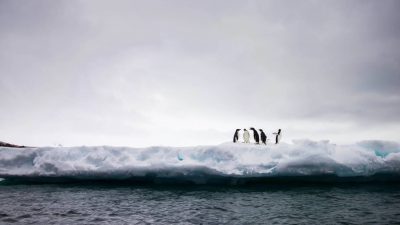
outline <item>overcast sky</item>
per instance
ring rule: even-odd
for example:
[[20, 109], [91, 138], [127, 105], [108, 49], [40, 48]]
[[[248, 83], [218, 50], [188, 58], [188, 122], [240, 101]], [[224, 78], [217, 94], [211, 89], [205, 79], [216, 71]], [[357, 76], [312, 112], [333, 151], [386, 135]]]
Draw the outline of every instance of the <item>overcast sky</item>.
[[400, 140], [400, 1], [393, 0], [357, 1], [194, 1], [101, 1], [95, 0], [37, 1], [0, 0], [0, 141], [29, 145], [122, 145], [133, 146], [166, 145], [176, 146], [214, 144], [231, 141], [235, 128], [262, 127], [269, 135], [280, 127], [284, 131], [283, 142], [304, 138], [315, 140], [328, 139], [335, 143], [347, 143], [368, 139]]

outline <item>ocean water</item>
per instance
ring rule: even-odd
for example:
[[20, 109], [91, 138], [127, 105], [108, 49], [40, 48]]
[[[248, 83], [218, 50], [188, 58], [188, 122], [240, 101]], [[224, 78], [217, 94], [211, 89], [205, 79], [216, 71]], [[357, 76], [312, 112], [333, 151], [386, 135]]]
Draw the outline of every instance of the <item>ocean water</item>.
[[0, 184], [0, 224], [7, 224], [181, 224], [400, 224], [400, 184], [309, 184], [305, 185], [295, 184], [268, 184], [252, 186], [226, 186], [190, 185], [186, 186], [170, 185], [125, 185], [97, 183], [90, 184]]
[[267, 145], [234, 144], [228, 143], [213, 146], [169, 147], [164, 146], [143, 148], [104, 146], [54, 147], [27, 148], [23, 149], [0, 148], [0, 224], [252, 224], [400, 224], [400, 144], [395, 142], [379, 141], [364, 141], [349, 145], [339, 145], [325, 141], [299, 140], [291, 144]]

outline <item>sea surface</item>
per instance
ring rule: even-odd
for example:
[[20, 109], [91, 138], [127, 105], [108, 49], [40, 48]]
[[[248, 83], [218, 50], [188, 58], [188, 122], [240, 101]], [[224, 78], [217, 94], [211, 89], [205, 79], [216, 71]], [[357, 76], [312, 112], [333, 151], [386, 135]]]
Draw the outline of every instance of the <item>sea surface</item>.
[[365, 141], [347, 145], [339, 145], [325, 141], [300, 140], [281, 144], [257, 145], [237, 143], [226, 143], [210, 146], [177, 147], [157, 146], [142, 148], [106, 146], [46, 147], [35, 147], [20, 149], [0, 147], [0, 224], [64, 224], [68, 225], [95, 224], [250, 224], [400, 224], [400, 143], [384, 141]]
[[152, 224], [327, 224], [400, 224], [400, 184], [393, 183], [367, 184], [267, 184], [235, 186], [181, 185], [147, 185], [98, 183], [70, 184], [15, 184], [2, 181], [0, 185], [0, 224]]

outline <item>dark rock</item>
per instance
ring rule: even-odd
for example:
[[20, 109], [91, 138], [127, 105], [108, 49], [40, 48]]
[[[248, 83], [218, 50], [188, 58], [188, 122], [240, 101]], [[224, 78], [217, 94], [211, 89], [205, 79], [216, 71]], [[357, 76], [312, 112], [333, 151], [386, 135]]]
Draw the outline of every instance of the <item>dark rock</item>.
[[0, 141], [0, 147], [7, 147], [20, 148], [24, 148], [28, 146], [23, 146], [11, 144], [3, 142]]

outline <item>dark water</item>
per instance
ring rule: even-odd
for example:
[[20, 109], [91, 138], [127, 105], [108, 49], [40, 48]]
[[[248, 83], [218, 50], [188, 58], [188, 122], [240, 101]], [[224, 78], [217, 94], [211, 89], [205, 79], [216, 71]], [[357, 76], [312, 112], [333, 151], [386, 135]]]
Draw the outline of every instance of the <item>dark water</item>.
[[29, 185], [25, 184], [11, 185], [2, 184], [0, 188], [0, 224], [7, 224], [396, 224], [400, 224], [400, 184], [394, 184], [320, 185], [265, 185], [237, 187], [223, 186], [214, 187], [208, 186], [188, 186], [184, 187], [170, 186], [123, 186], [99, 184], [91, 185], [41, 184]]

